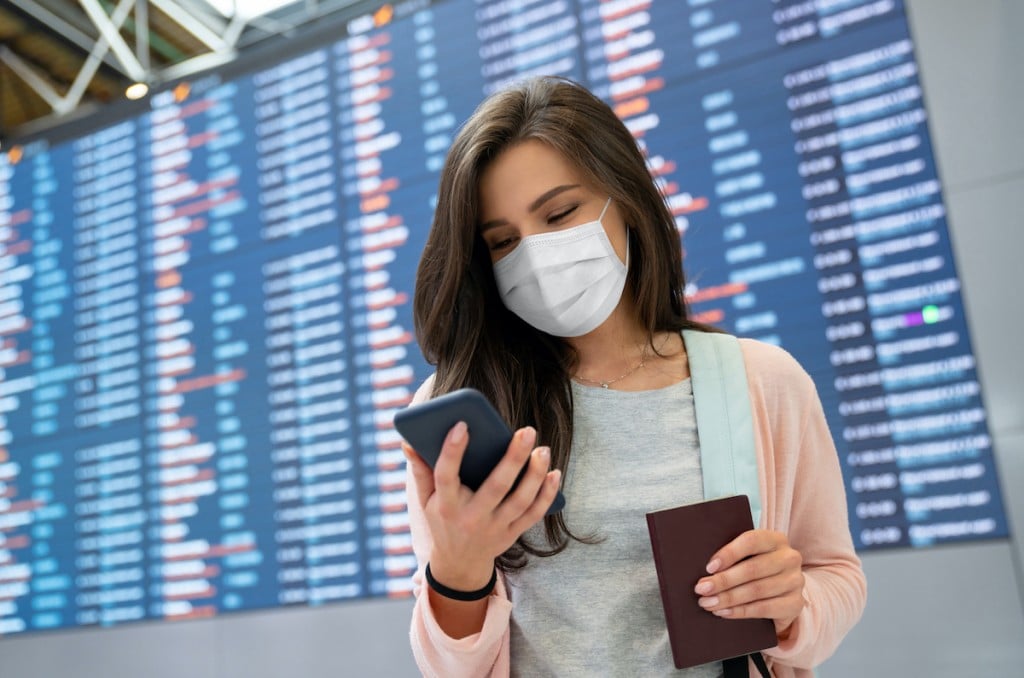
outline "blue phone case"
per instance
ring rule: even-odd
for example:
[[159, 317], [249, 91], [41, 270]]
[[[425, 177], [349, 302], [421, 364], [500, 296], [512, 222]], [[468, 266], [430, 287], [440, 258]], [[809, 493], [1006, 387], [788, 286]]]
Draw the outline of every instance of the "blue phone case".
[[[512, 438], [511, 431], [485, 396], [475, 389], [464, 388], [398, 411], [394, 417], [395, 428], [424, 460], [433, 468], [437, 461], [444, 441], [450, 429], [459, 421], [465, 421], [468, 428], [469, 444], [460, 467], [459, 476], [463, 484], [476, 491], [503, 457]], [[565, 500], [560, 490], [547, 513], [556, 513], [564, 508]], [[524, 464], [520, 479], [527, 468]], [[513, 488], [520, 482], [518, 477]]]

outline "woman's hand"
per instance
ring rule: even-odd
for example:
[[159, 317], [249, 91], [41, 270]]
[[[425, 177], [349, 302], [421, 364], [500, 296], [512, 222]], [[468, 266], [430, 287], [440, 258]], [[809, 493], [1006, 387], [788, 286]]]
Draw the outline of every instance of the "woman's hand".
[[[408, 445], [402, 445], [416, 484], [416, 499], [422, 508], [434, 542], [429, 563], [432, 574], [438, 581], [451, 588], [469, 591], [480, 589], [487, 584], [493, 572], [494, 560], [512, 546], [521, 534], [543, 517], [556, 495], [560, 479], [560, 470], [550, 471], [550, 450], [545, 447], [534, 448], [536, 433], [532, 426], [516, 431], [503, 458], [476, 492], [461, 484], [458, 473], [468, 442], [467, 426], [462, 421], [450, 430], [433, 471]], [[507, 493], [528, 459], [528, 468], [513, 494]]]
[[698, 602], [702, 607], [718, 616], [728, 618], [768, 618], [774, 620], [777, 636], [783, 639], [804, 606], [802, 560], [801, 554], [789, 545], [785, 534], [767, 530], [751, 530], [744, 533], [715, 553], [707, 565], [708, 576], [699, 580], [694, 591], [702, 596]]

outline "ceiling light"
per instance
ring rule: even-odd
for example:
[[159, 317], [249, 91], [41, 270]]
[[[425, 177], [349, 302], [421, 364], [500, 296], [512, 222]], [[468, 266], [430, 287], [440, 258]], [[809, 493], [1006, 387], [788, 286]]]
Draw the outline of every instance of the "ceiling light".
[[136, 82], [129, 86], [125, 91], [125, 95], [128, 99], [135, 100], [140, 99], [147, 95], [149, 91], [149, 88], [147, 84], [140, 82]]

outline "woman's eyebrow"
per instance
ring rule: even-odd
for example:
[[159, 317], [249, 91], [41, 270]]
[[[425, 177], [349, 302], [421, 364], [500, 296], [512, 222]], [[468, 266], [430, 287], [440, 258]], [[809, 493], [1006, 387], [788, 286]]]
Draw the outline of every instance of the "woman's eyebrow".
[[[532, 202], [528, 209], [531, 213], [536, 211], [550, 199], [566, 191], [580, 187], [577, 183], [570, 185], [561, 185], [547, 191]], [[508, 224], [506, 219], [494, 219], [480, 225], [480, 232], [482, 233], [492, 228]]]

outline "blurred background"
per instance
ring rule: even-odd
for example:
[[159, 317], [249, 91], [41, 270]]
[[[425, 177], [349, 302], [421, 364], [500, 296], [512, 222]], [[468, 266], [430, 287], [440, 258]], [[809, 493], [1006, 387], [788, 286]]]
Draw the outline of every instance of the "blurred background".
[[866, 615], [819, 676], [1018, 676], [1024, 663], [1024, 554], [1018, 537], [1024, 513], [1024, 364], [1016, 349], [1024, 329], [1015, 279], [1024, 247], [1015, 198], [1024, 192], [1024, 97], [1020, 75], [1024, 6], [1011, 0], [777, 0], [410, 0], [406, 2], [185, 0], [10, 0], [0, 4], [0, 677], [173, 677], [418, 675], [408, 645], [412, 557], [405, 506], [403, 460], [390, 419], [430, 371], [415, 345], [410, 308], [415, 267], [431, 220], [440, 166], [454, 133], [485, 95], [526, 74], [553, 73], [577, 79], [611, 104], [637, 138], [672, 210], [683, 241], [690, 307], [700, 319], [789, 349], [815, 378], [833, 432], [846, 483], [851, 530], [870, 583]]

